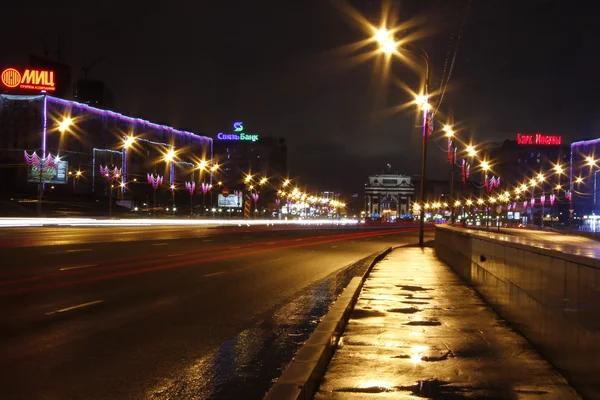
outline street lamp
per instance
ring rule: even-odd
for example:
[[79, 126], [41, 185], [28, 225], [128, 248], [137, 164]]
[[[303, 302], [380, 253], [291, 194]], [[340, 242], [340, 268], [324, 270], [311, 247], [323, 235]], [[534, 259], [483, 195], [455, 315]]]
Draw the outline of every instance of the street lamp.
[[63, 133], [68, 130], [68, 129], [73, 122], [72, 118], [65, 118], [59, 123], [58, 130], [62, 133]]
[[[455, 197], [454, 189], [455, 183], [454, 185], [455, 171], [455, 133], [451, 125], [446, 124], [443, 128], [443, 131], [446, 132], [446, 137], [448, 137], [450, 144], [451, 158], [450, 156], [451, 166], [451, 190], [450, 197], [452, 202]], [[451, 224], [454, 225], [455, 223], [455, 206], [453, 206], [451, 210]], [[455, 119], [452, 113], [452, 120]]]
[[130, 148], [134, 143], [135, 142], [135, 138], [132, 136], [127, 136], [124, 141], [123, 147], [126, 149]]
[[[429, 99], [429, 56], [425, 50], [421, 48], [421, 53], [417, 54], [425, 61], [425, 68], [423, 93], [416, 97], [415, 102], [423, 113], [422, 140], [422, 152], [421, 181], [420, 200], [423, 204], [425, 201], [426, 162], [429, 113], [430, 108]], [[398, 43], [394, 41], [392, 32], [383, 27], [376, 31], [373, 38], [379, 45], [380, 51], [389, 56], [397, 51]], [[419, 244], [420, 248], [424, 246], [424, 213], [420, 213]], [[405, 49], [405, 51], [411, 52]]]

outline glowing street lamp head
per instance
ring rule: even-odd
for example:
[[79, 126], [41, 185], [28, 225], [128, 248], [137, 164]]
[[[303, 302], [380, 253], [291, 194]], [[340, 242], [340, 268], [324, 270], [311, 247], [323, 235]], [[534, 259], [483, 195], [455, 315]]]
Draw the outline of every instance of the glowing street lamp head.
[[397, 47], [397, 44], [391, 38], [382, 43], [381, 46], [381, 51], [389, 55], [395, 52]]
[[245, 183], [249, 183], [252, 179], [252, 176], [251, 175], [247, 175], [244, 180]]
[[583, 179], [582, 177], [578, 177], [575, 182], [579, 184], [582, 183], [583, 183]]
[[446, 132], [446, 136], [449, 137], [450, 137], [454, 136], [454, 132], [451, 126], [450, 125], [446, 125], [443, 127], [443, 131]]
[[474, 203], [473, 202], [471, 199], [468, 199], [466, 202], [467, 205], [470, 206]]
[[202, 160], [198, 163], [198, 167], [201, 171], [204, 170], [207, 166], [208, 164], [206, 160]]
[[559, 184], [557, 184], [555, 189], [557, 190], [561, 190], [562, 188], [563, 187]]
[[522, 184], [520, 188], [522, 191], [523, 191], [527, 190], [527, 186], [524, 184]]
[[481, 164], [481, 169], [484, 171], [488, 171], [490, 168], [489, 162], [485, 161], [482, 161]]
[[173, 149], [169, 149], [167, 153], [165, 154], [164, 159], [167, 162], [172, 162], [175, 156], [175, 152]]
[[123, 148], [124, 147], [126, 149], [130, 148], [133, 144], [135, 142], [135, 138], [132, 136], [127, 136], [124, 142]]
[[211, 169], [211, 171], [215, 172], [216, 171], [219, 169], [219, 165], [217, 164], [215, 164]]
[[587, 164], [590, 166], [594, 166], [596, 162], [596, 160], [594, 160], [594, 158], [588, 156], [586, 159]]
[[65, 132], [73, 122], [72, 118], [64, 118], [62, 122], [61, 121], [58, 128], [60, 132]]
[[77, 171], [76, 172], [76, 176], [81, 176], [82, 174], [83, 173], [79, 170]]
[[260, 181], [259, 183], [262, 185], [266, 184], [268, 179], [265, 177], [263, 177]]
[[473, 157], [478, 153], [472, 145], [468, 145], [466, 148], [466, 151], [469, 156]]
[[427, 96], [425, 95], [420, 94], [416, 96], [415, 101], [416, 104], [422, 107], [426, 104], [427, 104]]
[[554, 166], [554, 169], [557, 174], [561, 174], [563, 171], [563, 169], [561, 165], [558, 164]]
[[390, 40], [391, 38], [390, 32], [384, 27], [382, 27], [375, 32], [374, 39], [378, 43], [383, 46], [386, 42]]
[[125, 188], [126, 184], [123, 182], [121, 182], [120, 185], [121, 188]]
[[289, 179], [285, 179], [282, 185], [284, 187], [285, 187], [290, 184], [290, 180]]
[[537, 178], [539, 182], [543, 182], [545, 178], [544, 178], [543, 174], [539, 173], [537, 177]]
[[484, 200], [480, 198], [477, 200], [478, 205], [479, 204], [480, 205], [484, 203]]
[[172, 184], [170, 187], [171, 190], [175, 190], [176, 186], [175, 188], [175, 185]]

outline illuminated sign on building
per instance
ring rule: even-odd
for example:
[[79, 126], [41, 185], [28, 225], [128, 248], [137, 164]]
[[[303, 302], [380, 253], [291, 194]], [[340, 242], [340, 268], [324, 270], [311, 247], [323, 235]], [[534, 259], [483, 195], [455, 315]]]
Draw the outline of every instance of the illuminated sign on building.
[[218, 133], [216, 137], [220, 140], [237, 141], [250, 141], [254, 142], [258, 140], [259, 136], [256, 134], [249, 134], [242, 132], [244, 128], [242, 122], [236, 122], [233, 124], [234, 132], [233, 134]]
[[12, 68], [8, 68], [3, 70], [0, 76], [0, 80], [3, 86], [10, 89], [42, 90], [49, 91], [53, 91], [56, 89], [54, 79], [54, 71], [31, 69], [25, 69], [23, 73], [20, 72], [16, 69]]
[[562, 136], [543, 135], [539, 133], [534, 134], [517, 134], [517, 143], [520, 145], [562, 145]]

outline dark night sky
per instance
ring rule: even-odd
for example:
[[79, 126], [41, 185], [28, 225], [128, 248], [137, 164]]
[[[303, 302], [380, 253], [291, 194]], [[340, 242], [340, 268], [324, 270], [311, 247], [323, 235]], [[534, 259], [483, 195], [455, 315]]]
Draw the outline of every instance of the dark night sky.
[[[220, 131], [228, 131], [233, 121], [242, 119], [250, 132], [287, 138], [292, 176], [299, 176], [302, 182], [317, 187], [359, 192], [368, 173], [380, 171], [387, 162], [407, 174], [419, 173], [420, 143], [415, 129], [414, 108], [394, 114], [382, 112], [389, 107], [408, 101], [409, 95], [389, 81], [381, 83], [374, 60], [353, 66], [351, 57], [340, 50], [346, 45], [364, 39], [366, 34], [329, 0], [284, 1], [165, 2], [152, 8], [122, 5], [128, 2], [78, 2], [60, 7], [58, 2], [23, 1], [23, 6], [12, 6], [0, 25], [0, 67], [23, 61], [28, 54], [43, 55], [43, 41], [52, 52], [60, 34], [65, 37], [65, 61], [74, 66], [74, 78], [82, 77], [81, 66], [102, 55], [103, 61], [90, 72], [90, 78], [103, 80], [115, 94], [117, 111], [213, 136]], [[542, 0], [487, 1], [473, 0], [441, 112], [451, 107], [465, 135], [481, 140], [513, 138], [517, 132], [541, 132], [564, 135], [569, 139], [597, 136], [600, 130], [597, 70], [600, 29], [593, 10], [574, 1]], [[468, 0], [393, 1], [398, 21], [421, 19], [427, 22], [418, 29], [429, 36], [412, 44], [426, 48], [432, 57], [432, 83], [435, 89], [442, 71], [451, 34], [465, 11]], [[419, 84], [418, 75], [394, 60], [393, 75], [416, 91]], [[374, 22], [379, 15], [379, 1], [356, 0], [351, 3]], [[429, 154], [432, 171], [443, 171], [444, 153], [433, 143]], [[444, 173], [433, 172], [433, 177], [444, 177]]]

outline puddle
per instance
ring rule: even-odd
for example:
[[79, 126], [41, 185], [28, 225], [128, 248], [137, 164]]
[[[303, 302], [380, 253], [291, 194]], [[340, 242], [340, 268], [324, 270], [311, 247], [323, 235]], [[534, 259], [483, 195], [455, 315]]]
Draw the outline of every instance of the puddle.
[[404, 295], [405, 298], [417, 300], [431, 300], [434, 298], [432, 297], [424, 296], [420, 296], [412, 294], [411, 294]]
[[335, 391], [338, 392], [359, 393], [366, 393], [375, 394], [377, 393], [392, 392], [396, 390], [393, 388], [389, 388], [378, 386], [371, 386], [373, 387], [359, 388], [342, 388]]
[[441, 352], [440, 351], [438, 355], [431, 355], [423, 356], [422, 355], [421, 360], [427, 362], [433, 362], [442, 361], [454, 356], [452, 352], [450, 350], [446, 350], [446, 351]]
[[403, 325], [416, 326], [440, 326], [441, 324], [441, 322], [433, 320], [429, 321], [411, 321], [403, 324]]
[[351, 314], [350, 318], [355, 319], [360, 319], [374, 317], [382, 317], [386, 315], [384, 312], [375, 310], [361, 309], [355, 309]]
[[409, 307], [405, 308], [395, 308], [387, 310], [388, 312], [399, 313], [408, 314], [412, 314], [421, 311], [421, 310], [415, 307]]
[[401, 290], [410, 291], [427, 291], [434, 290], [429, 288], [424, 288], [420, 286], [404, 285], [396, 285], [396, 286], [401, 288]]

